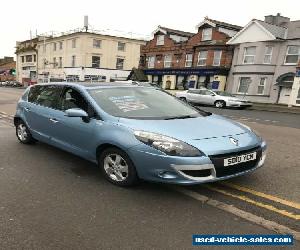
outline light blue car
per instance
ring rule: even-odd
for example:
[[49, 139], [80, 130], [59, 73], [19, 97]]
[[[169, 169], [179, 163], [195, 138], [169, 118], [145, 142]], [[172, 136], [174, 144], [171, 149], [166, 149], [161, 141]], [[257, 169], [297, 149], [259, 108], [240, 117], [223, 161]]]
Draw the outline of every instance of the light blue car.
[[247, 126], [195, 108], [181, 101], [158, 88], [118, 83], [84, 84], [66, 83], [55, 83], [53, 84], [38, 84], [28, 88], [19, 101], [14, 121], [17, 137], [21, 143], [28, 144], [38, 141], [52, 145], [79, 156], [97, 164], [107, 179], [114, 184], [122, 186], [129, 186], [135, 184], [141, 179], [149, 181], [182, 184], [194, 184], [217, 181], [249, 173], [263, 165], [266, 157], [266, 143]]

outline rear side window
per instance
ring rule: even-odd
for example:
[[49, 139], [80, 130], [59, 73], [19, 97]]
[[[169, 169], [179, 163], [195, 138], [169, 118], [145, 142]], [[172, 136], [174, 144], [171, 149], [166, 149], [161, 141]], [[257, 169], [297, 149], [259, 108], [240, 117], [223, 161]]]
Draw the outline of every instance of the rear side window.
[[47, 85], [45, 86], [36, 86], [31, 89], [28, 97], [28, 101], [39, 105], [51, 108], [57, 109], [57, 104], [58, 106], [60, 96], [61, 94], [62, 88], [61, 86]]

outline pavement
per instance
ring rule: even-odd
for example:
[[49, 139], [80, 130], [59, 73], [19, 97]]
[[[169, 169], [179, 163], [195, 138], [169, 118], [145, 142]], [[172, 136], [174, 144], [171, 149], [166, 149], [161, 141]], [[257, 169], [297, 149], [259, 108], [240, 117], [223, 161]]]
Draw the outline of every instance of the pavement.
[[[68, 153], [44, 144], [24, 145], [17, 141], [12, 123], [16, 102], [23, 91], [0, 88], [0, 245], [0, 249], [194, 249], [191, 239], [193, 234], [266, 234], [291, 233], [300, 241], [300, 192], [300, 153], [300, 115], [247, 110], [215, 109], [207, 106], [202, 108], [244, 123], [259, 132], [268, 142], [268, 156], [265, 166], [248, 175], [222, 182], [188, 187], [174, 186], [144, 182], [138, 186], [127, 189], [114, 186], [107, 182], [95, 165]], [[299, 244], [297, 240], [292, 248], [296, 249]], [[219, 249], [219, 247], [209, 247], [209, 249]]]

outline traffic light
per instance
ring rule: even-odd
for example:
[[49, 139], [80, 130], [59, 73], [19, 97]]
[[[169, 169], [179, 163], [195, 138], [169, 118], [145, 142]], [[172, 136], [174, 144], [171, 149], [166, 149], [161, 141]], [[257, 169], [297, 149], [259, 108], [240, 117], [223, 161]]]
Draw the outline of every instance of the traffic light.
[[16, 74], [16, 69], [10, 69], [9, 74], [15, 76]]

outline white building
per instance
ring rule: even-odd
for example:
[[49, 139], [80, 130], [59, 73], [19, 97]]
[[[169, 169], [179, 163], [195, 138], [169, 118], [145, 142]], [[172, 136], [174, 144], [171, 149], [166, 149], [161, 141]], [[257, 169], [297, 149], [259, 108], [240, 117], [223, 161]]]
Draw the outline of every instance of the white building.
[[57, 35], [43, 36], [38, 36], [37, 38], [30, 40], [31, 45], [25, 51], [23, 48], [29, 41], [17, 43], [17, 79], [21, 82], [35, 82], [35, 78], [39, 82], [68, 81], [102, 81], [125, 80], [134, 66], [138, 68], [140, 56], [140, 48], [147, 42], [144, 40], [124, 37], [79, 30], [75, 30], [67, 33], [61, 33]]

